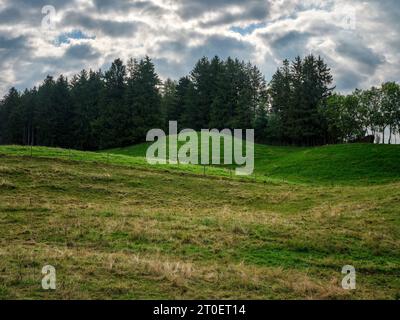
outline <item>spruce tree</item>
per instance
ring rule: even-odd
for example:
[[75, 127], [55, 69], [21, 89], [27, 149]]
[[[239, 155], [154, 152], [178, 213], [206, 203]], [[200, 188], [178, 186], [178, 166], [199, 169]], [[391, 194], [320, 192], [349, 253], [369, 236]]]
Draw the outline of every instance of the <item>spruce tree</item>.
[[95, 123], [96, 131], [99, 135], [99, 140], [100, 148], [108, 148], [120, 146], [131, 143], [133, 141], [127, 141], [127, 136], [130, 126], [130, 119], [124, 99], [124, 97], [126, 86], [126, 68], [121, 59], [116, 59], [112, 64], [109, 70], [105, 72], [104, 79], [105, 82], [101, 100], [99, 119]]
[[162, 128], [164, 123], [163, 122], [161, 107], [161, 96], [159, 90], [160, 81], [155, 71], [155, 67], [150, 58], [147, 56], [137, 64], [137, 77], [134, 83], [136, 95], [135, 98], [133, 114], [134, 138], [134, 142], [137, 143], [145, 141], [146, 135], [149, 130], [156, 128]]

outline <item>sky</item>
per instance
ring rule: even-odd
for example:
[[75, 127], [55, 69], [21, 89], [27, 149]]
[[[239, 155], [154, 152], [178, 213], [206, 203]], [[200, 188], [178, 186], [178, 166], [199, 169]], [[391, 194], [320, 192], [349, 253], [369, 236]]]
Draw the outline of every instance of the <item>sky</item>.
[[56, 77], [63, 74], [69, 77], [83, 69], [107, 69], [115, 58], [141, 58], [148, 55], [154, 60], [159, 77], [176, 79], [189, 73], [197, 60], [203, 56], [211, 57], [218, 55], [224, 59], [229, 56], [257, 64], [268, 81], [285, 58], [292, 59], [297, 55], [304, 56], [311, 53], [322, 56], [331, 68], [337, 90], [346, 93], [358, 88], [362, 89], [388, 81], [400, 81], [400, 0], [390, 0], [349, 1], [343, 0], [266, 0], [262, 1], [226, 0], [36, 0], [0, 0], [0, 94], [4, 95], [13, 85], [20, 90], [38, 85], [48, 74]]

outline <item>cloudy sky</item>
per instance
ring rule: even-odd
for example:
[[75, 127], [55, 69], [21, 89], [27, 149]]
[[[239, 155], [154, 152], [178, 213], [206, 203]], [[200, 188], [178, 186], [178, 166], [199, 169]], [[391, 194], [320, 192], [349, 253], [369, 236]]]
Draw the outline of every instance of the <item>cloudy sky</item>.
[[56, 76], [62, 73], [69, 77], [83, 68], [106, 69], [115, 58], [142, 57], [147, 54], [154, 60], [158, 72], [163, 79], [170, 77], [175, 79], [187, 74], [198, 59], [203, 56], [230, 56], [251, 61], [259, 66], [268, 80], [284, 58], [292, 59], [297, 55], [316, 54], [322, 56], [332, 68], [338, 90], [344, 92], [379, 84], [384, 81], [400, 81], [400, 0], [347, 1], [343, 0], [311, 0], [307, 1], [291, 0], [200, 0], [0, 0], [0, 94], [2, 95], [12, 86], [22, 89], [36, 85], [48, 74]]

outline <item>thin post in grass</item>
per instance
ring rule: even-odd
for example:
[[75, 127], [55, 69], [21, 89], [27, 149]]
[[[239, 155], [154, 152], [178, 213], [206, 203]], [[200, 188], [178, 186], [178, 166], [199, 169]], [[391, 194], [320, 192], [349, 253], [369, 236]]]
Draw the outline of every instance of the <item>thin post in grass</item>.
[[[29, 190], [29, 207], [32, 207], [32, 186]], [[30, 154], [31, 162], [32, 164], [33, 152], [33, 142], [31, 142], [30, 145]], [[32, 221], [32, 216], [31, 219]], [[31, 170], [32, 172], [32, 169]]]

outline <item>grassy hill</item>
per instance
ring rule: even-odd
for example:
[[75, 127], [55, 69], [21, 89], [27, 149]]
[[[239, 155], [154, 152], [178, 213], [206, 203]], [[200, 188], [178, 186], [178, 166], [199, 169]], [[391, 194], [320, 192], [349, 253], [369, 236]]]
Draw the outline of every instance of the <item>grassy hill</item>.
[[[382, 183], [400, 180], [400, 145], [371, 145], [365, 144], [335, 145], [312, 148], [278, 147], [255, 144], [255, 173], [261, 178], [267, 178], [295, 183], [313, 183], [344, 184], [367, 183]], [[145, 157], [149, 143], [128, 147], [108, 150], [109, 153], [141, 158]]]
[[[398, 299], [400, 295], [400, 207], [399, 146], [346, 145], [317, 148], [285, 148], [256, 146], [256, 162], [257, 180], [231, 177], [225, 168], [208, 168], [205, 176], [200, 166], [149, 166], [143, 157], [146, 145], [133, 147], [96, 153], [37, 147], [31, 148], [14, 146], [0, 146], [0, 299], [18, 298], [75, 299], [99, 298], [142, 299], [157, 298], [274, 299], [313, 298]], [[54, 265], [57, 273], [57, 291], [41, 290], [41, 268], [46, 264]], [[357, 291], [345, 291], [341, 287], [343, 265], [353, 265], [357, 272]]]
[[[345, 185], [386, 183], [400, 181], [400, 145], [376, 145], [362, 144], [334, 145], [311, 148], [285, 147], [268, 146], [255, 144], [255, 176], [246, 178], [262, 182], [305, 184], [334, 184]], [[178, 165], [149, 165], [145, 158], [148, 143], [122, 148], [111, 149], [100, 152], [85, 152], [55, 148], [37, 147], [33, 148], [20, 146], [0, 146], [0, 154], [16, 155], [30, 157], [31, 153], [35, 157], [57, 158], [62, 159], [112, 164], [147, 169], [175, 171], [200, 175], [207, 175], [221, 177], [231, 177], [231, 173], [227, 166], [209, 166], [204, 170], [203, 166], [182, 164]]]

